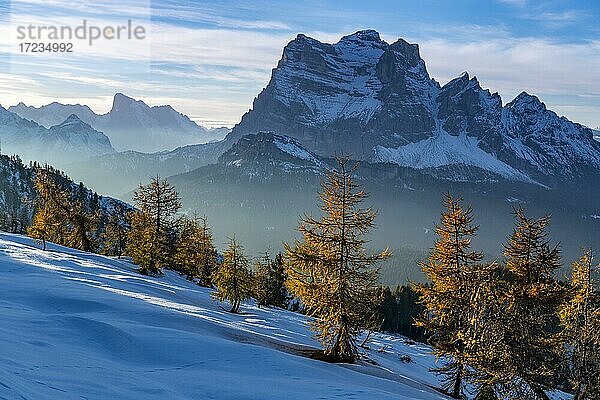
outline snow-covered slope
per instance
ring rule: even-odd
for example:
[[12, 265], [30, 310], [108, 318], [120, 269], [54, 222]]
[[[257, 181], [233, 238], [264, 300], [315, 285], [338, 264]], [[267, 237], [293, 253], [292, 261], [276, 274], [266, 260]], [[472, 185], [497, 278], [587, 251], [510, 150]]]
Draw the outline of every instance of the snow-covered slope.
[[80, 105], [66, 105], [55, 102], [41, 107], [27, 106], [23, 103], [10, 107], [9, 111], [48, 127], [62, 122], [67, 116], [74, 114], [91, 126], [107, 134], [116, 148], [120, 150], [132, 150], [146, 152], [152, 152], [175, 149], [177, 147], [191, 144], [204, 143], [221, 140], [230, 131], [226, 128], [218, 128], [208, 129], [198, 125], [185, 115], [178, 112], [169, 105], [151, 107], [140, 100], [136, 100], [118, 92], [114, 97], [112, 108], [108, 113], [101, 115], [95, 114], [88, 106]]
[[526, 182], [532, 182], [529, 177], [486, 152], [479, 147], [477, 139], [463, 134], [455, 137], [443, 131], [436, 135], [418, 142], [401, 146], [395, 149], [378, 146], [374, 148], [376, 161], [390, 162], [400, 165], [419, 169], [432, 168], [461, 164], [479, 167], [499, 175], [507, 179]]
[[[241, 315], [231, 315], [210, 300], [210, 290], [201, 288], [170, 272], [158, 279], [140, 276], [128, 262], [51, 245], [48, 252], [40, 251], [29, 238], [1, 233], [0, 238], [0, 281], [2, 285], [0, 307], [0, 397], [12, 399], [83, 399], [325, 399], [342, 398], [365, 399], [441, 399], [446, 398], [431, 387], [440, 384], [428, 370], [435, 364], [427, 346], [410, 343], [399, 337], [376, 335], [368, 355], [377, 364], [335, 365], [309, 359], [299, 354], [317, 345], [307, 329], [304, 316], [277, 309], [260, 309], [253, 305], [243, 305]], [[400, 356], [410, 356], [410, 362], [403, 362]]]

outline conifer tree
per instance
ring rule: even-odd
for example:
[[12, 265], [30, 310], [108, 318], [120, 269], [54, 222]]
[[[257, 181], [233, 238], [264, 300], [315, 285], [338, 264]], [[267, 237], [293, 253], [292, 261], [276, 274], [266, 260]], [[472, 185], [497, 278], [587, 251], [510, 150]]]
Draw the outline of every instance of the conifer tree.
[[136, 206], [140, 211], [132, 219], [132, 228], [128, 238], [128, 252], [132, 257], [135, 263], [139, 265], [142, 273], [158, 274], [164, 268], [172, 266], [175, 249], [175, 228], [178, 222], [175, 216], [181, 207], [180, 197], [174, 187], [165, 179], [156, 176], [148, 185], [140, 185], [138, 189], [134, 194], [133, 199]]
[[254, 295], [257, 301], [257, 306], [265, 306], [269, 305], [268, 293], [269, 289], [269, 280], [271, 261], [270, 254], [266, 251], [262, 258], [255, 263], [254, 274], [254, 284], [255, 288], [254, 291]]
[[558, 339], [554, 328], [557, 324], [556, 310], [562, 295], [554, 273], [560, 266], [560, 252], [558, 246], [552, 246], [548, 238], [547, 227], [551, 219], [548, 215], [537, 219], [528, 219], [523, 209], [518, 208], [514, 213], [516, 219], [514, 231], [505, 246], [505, 291], [500, 315], [503, 349], [503, 353], [492, 356], [499, 359], [496, 366], [491, 365], [489, 371], [492, 375], [496, 375], [505, 390], [526, 397], [537, 399], [549, 399], [544, 390], [555, 387], [555, 374], [558, 363]]
[[278, 253], [270, 265], [270, 269], [268, 289], [268, 304], [276, 307], [287, 308], [289, 301], [289, 295], [286, 286], [286, 282], [287, 278], [283, 256], [281, 253]]
[[53, 199], [61, 199], [58, 201], [67, 202], [67, 196], [62, 189], [57, 186], [53, 178], [52, 173], [46, 165], [46, 167], [37, 169], [35, 174], [34, 185], [37, 195], [34, 204], [35, 210], [32, 223], [28, 230], [28, 235], [41, 242], [45, 251], [47, 241], [53, 241], [59, 244], [65, 244], [63, 240], [66, 220], [57, 204]]
[[473, 222], [473, 208], [463, 208], [461, 199], [445, 194], [443, 202], [445, 209], [442, 213], [440, 224], [436, 226], [435, 231], [438, 237], [427, 262], [422, 262], [421, 267], [430, 284], [417, 284], [416, 289], [420, 294], [422, 303], [425, 307], [425, 313], [417, 320], [417, 324], [425, 329], [435, 347], [435, 354], [448, 360], [443, 367], [436, 369], [436, 372], [444, 376], [445, 389], [454, 398], [460, 398], [468, 365], [465, 340], [465, 334], [471, 319], [472, 308], [470, 298], [473, 293], [472, 280], [475, 276], [484, 254], [471, 250], [471, 242], [479, 228]]
[[180, 196], [173, 186], [165, 179], [161, 179], [157, 174], [148, 185], [140, 185], [132, 197], [135, 204], [142, 212], [146, 213], [151, 217], [158, 232], [162, 232], [176, 224], [175, 214], [180, 210], [181, 206]]
[[41, 249], [46, 250], [46, 242], [53, 239], [52, 238], [59, 222], [56, 218], [56, 215], [52, 213], [52, 211], [44, 206], [41, 202], [37, 202], [36, 207], [31, 226], [27, 230], [28, 235], [43, 245]]
[[600, 266], [594, 264], [593, 252], [589, 249], [584, 251], [580, 259], [572, 264], [570, 279], [568, 283], [568, 293], [566, 301], [560, 306], [559, 315], [565, 341], [564, 349], [569, 372], [569, 378], [574, 394], [573, 400], [588, 400], [600, 398], [600, 295], [598, 284], [597, 275], [600, 271]]
[[89, 212], [84, 201], [77, 193], [71, 193], [57, 182], [57, 177], [55, 172], [47, 166], [36, 171], [35, 187], [37, 193], [36, 212], [30, 232], [33, 236], [41, 239], [45, 246], [45, 240], [53, 240], [60, 244], [86, 251], [92, 252], [96, 250], [93, 234], [97, 230], [98, 214]]
[[97, 251], [97, 244], [94, 235], [98, 228], [99, 212], [90, 212], [87, 208], [85, 202], [80, 199], [76, 198], [69, 201], [63, 205], [63, 211], [66, 215], [69, 222], [70, 228], [67, 234], [67, 246], [89, 252], [93, 252]]
[[290, 293], [301, 299], [307, 314], [313, 317], [309, 325], [325, 347], [325, 356], [334, 361], [353, 362], [357, 355], [356, 336], [366, 323], [365, 318], [370, 315], [373, 307], [378, 270], [374, 268], [378, 262], [388, 258], [390, 254], [387, 250], [374, 254], [368, 254], [365, 247], [368, 242], [365, 236], [374, 225], [376, 214], [371, 208], [361, 208], [362, 203], [368, 195], [358, 187], [352, 177], [357, 165], [350, 166], [348, 157], [338, 157], [338, 168], [327, 175], [327, 180], [323, 181], [320, 195], [322, 215], [321, 220], [306, 216], [300, 220], [299, 231], [304, 238], [293, 245], [286, 244], [287, 286]]
[[213, 293], [213, 297], [219, 301], [227, 300], [231, 304], [230, 312], [237, 313], [242, 302], [251, 298], [253, 291], [253, 278], [249, 269], [249, 262], [243, 253], [243, 247], [237, 243], [236, 238], [230, 238], [228, 248], [223, 254], [223, 260], [213, 274], [212, 280], [218, 289]]
[[103, 243], [103, 252], [108, 255], [117, 256], [119, 259], [123, 255], [126, 249], [127, 239], [127, 235], [131, 227], [130, 224], [130, 211], [122, 204], [117, 204], [108, 218], [102, 237]]
[[267, 251], [255, 264], [254, 274], [255, 278], [255, 296], [259, 306], [274, 306], [283, 308], [287, 307], [288, 301], [287, 289], [285, 287], [285, 269], [282, 254], [278, 254], [273, 260], [269, 253]]
[[145, 275], [155, 275], [160, 274], [162, 265], [160, 262], [161, 257], [159, 243], [157, 240], [156, 226], [149, 214], [142, 212], [133, 212], [131, 216], [131, 229], [128, 233], [127, 237], [126, 252], [132, 259], [133, 263], [139, 266], [139, 272]]
[[211, 231], [208, 225], [206, 217], [191, 219], [183, 219], [177, 243], [175, 258], [175, 263], [179, 271], [187, 276], [191, 280], [197, 279], [199, 284], [209, 288], [212, 284], [211, 276], [217, 265], [217, 254], [213, 244]]

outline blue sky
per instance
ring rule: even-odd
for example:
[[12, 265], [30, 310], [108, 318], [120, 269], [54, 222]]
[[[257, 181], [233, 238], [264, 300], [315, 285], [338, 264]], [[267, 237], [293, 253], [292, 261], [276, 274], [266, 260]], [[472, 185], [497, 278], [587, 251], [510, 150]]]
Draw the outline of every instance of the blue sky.
[[[600, 6], [598, 1], [473, 0], [369, 1], [229, 1], [133, 0], [124, 5], [122, 1], [23, 0], [13, 1], [0, 0], [0, 104], [7, 106], [23, 101], [37, 106], [54, 101], [89, 104], [97, 112], [108, 112], [115, 91], [145, 100], [150, 105], [170, 103], [203, 125], [234, 125], [251, 106], [253, 99], [266, 84], [285, 44], [301, 32], [323, 41], [334, 42], [344, 35], [362, 29], [376, 29], [389, 43], [400, 37], [418, 44], [431, 76], [443, 84], [464, 71], [477, 76], [483, 86], [502, 95], [506, 103], [523, 90], [537, 95], [551, 108], [560, 114], [593, 127], [600, 126]], [[84, 18], [101, 26], [120, 24], [129, 19], [148, 28], [148, 38], [143, 41], [101, 41], [93, 46], [77, 46], [75, 54], [23, 55], [17, 52], [16, 26], [30, 23], [78, 26]]]

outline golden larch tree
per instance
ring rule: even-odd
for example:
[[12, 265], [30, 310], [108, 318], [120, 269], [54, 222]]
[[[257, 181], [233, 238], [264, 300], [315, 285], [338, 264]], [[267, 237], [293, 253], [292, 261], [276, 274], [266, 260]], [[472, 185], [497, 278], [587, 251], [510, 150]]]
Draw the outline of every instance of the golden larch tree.
[[378, 270], [375, 264], [391, 256], [387, 249], [379, 253], [369, 254], [365, 248], [368, 242], [366, 236], [374, 225], [376, 214], [371, 208], [360, 208], [367, 195], [352, 178], [358, 164], [350, 165], [349, 157], [337, 157], [338, 167], [327, 174], [327, 179], [322, 181], [320, 194], [322, 217], [318, 219], [307, 216], [301, 219], [298, 230], [302, 235], [302, 240], [297, 240], [294, 245], [285, 244], [285, 253], [287, 278], [286, 284], [289, 292], [300, 299], [308, 315], [313, 317], [309, 325], [325, 347], [325, 356], [333, 361], [353, 362], [357, 355], [356, 336], [366, 323], [365, 318], [372, 314]]

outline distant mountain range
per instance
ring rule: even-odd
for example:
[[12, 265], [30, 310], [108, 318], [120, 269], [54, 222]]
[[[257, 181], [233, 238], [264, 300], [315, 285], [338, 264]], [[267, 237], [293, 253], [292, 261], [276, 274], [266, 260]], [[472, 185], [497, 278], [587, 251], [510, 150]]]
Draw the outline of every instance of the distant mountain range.
[[0, 106], [0, 137], [3, 154], [17, 154], [25, 160], [34, 160], [53, 163], [60, 165], [71, 162], [81, 161], [91, 157], [115, 152], [108, 137], [81, 120], [74, 114], [69, 115], [60, 123], [47, 128], [17, 115]]
[[103, 155], [82, 161], [64, 165], [63, 168], [75, 179], [83, 181], [103, 193], [110, 193], [116, 196], [120, 196], [128, 192], [139, 183], [147, 182], [153, 176], [159, 175], [165, 177], [191, 171], [199, 167], [215, 163], [223, 151], [224, 141], [195, 145], [183, 146], [171, 151], [165, 151], [153, 153], [145, 153], [134, 151], [128, 151]]
[[[477, 79], [465, 73], [442, 86], [430, 77], [417, 45], [400, 39], [391, 45], [381, 40], [377, 32], [366, 29], [344, 37], [336, 44], [326, 44], [300, 34], [286, 46], [266, 88], [256, 98], [251, 109], [223, 140], [199, 144], [211, 140], [208, 132], [168, 106], [152, 107], [118, 93], [110, 113], [98, 116], [86, 106], [66, 106], [55, 103], [38, 109], [21, 105], [10, 109], [53, 128], [48, 129], [2, 108], [0, 115], [0, 136], [5, 147], [4, 131], [21, 133], [31, 144], [46, 134], [67, 145], [63, 153], [77, 152], [75, 134], [68, 124], [84, 124], [87, 140], [77, 157], [63, 167], [73, 177], [103, 192], [126, 198], [136, 186], [157, 173], [170, 179], [182, 194], [187, 210], [207, 212], [221, 238], [235, 232], [257, 250], [266, 245], [275, 246], [291, 231], [301, 213], [315, 211], [317, 190], [324, 173], [335, 165], [331, 157], [344, 153], [361, 162], [356, 176], [373, 194], [373, 202], [385, 216], [374, 245], [394, 238], [399, 246], [404, 242], [422, 249], [430, 246], [432, 224], [439, 216], [439, 197], [444, 190], [462, 194], [479, 210], [484, 246], [497, 249], [498, 241], [511, 231], [511, 206], [524, 203], [533, 214], [554, 213], [557, 237], [564, 243], [570, 256], [577, 252], [580, 245], [600, 246], [599, 202], [596, 191], [600, 184], [600, 133], [555, 114], [536, 96], [523, 92], [505, 105], [499, 95], [483, 88]], [[133, 148], [139, 151], [114, 152], [110, 147], [97, 152], [92, 144], [105, 139], [104, 132], [117, 149]]]
[[188, 117], [175, 110], [169, 105], [151, 107], [140, 100], [136, 100], [118, 92], [114, 97], [112, 108], [108, 113], [100, 115], [96, 114], [86, 105], [66, 105], [55, 102], [38, 108], [20, 103], [7, 109], [23, 118], [34, 121], [43, 126], [48, 127], [61, 123], [70, 115], [77, 115], [80, 119], [94, 128], [105, 133], [110, 139], [115, 148], [121, 151], [130, 150], [145, 152], [154, 152], [174, 149], [178, 147], [193, 144], [204, 143], [221, 140], [229, 132], [229, 128], [220, 128], [208, 129], [198, 125]]

